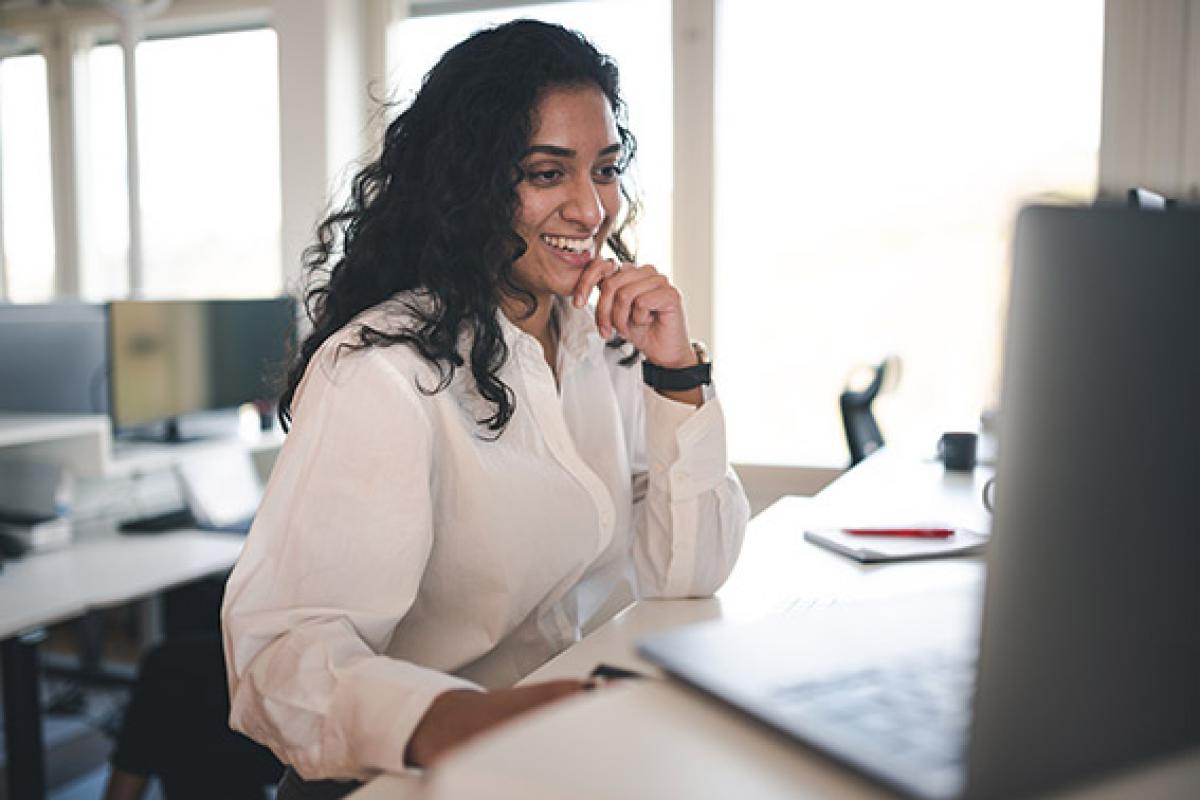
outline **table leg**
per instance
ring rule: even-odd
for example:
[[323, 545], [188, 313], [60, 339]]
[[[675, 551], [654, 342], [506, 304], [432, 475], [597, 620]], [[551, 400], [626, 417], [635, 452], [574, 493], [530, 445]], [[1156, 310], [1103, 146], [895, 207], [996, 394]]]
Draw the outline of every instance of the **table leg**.
[[37, 648], [46, 635], [42, 630], [9, 637], [0, 643], [3, 677], [3, 704], [6, 746], [8, 798], [39, 800], [46, 795], [45, 763], [40, 702], [40, 679]]

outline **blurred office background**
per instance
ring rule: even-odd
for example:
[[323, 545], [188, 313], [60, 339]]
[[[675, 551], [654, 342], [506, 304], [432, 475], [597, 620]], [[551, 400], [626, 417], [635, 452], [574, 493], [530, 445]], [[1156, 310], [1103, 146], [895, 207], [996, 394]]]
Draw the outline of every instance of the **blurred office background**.
[[[65, 299], [265, 297], [297, 288], [300, 258], [318, 218], [377, 144], [383, 126], [441, 52], [476, 28], [523, 15], [556, 21], [581, 30], [618, 60], [640, 149], [635, 177], [647, 207], [638, 236], [642, 259], [670, 272], [687, 297], [693, 334], [710, 342], [729, 419], [730, 449], [754, 495], [812, 491], [848, 460], [836, 400], [851, 367], [896, 353], [904, 365], [901, 383], [876, 406], [888, 440], [931, 444], [943, 428], [975, 429], [980, 412], [995, 403], [1010, 230], [1017, 207], [1032, 198], [1083, 202], [1139, 184], [1173, 197], [1200, 200], [1200, 3], [1195, 0], [922, 0], [845, 3], [773, 0], [572, 0], [538, 4], [491, 0], [113, 0], [1, 0], [0, 10], [0, 298], [17, 303]], [[137, 107], [133, 147], [126, 122], [128, 101]], [[132, 71], [124, 63], [134, 32], [140, 35]]]
[[[996, 401], [1010, 240], [1015, 211], [1028, 200], [1086, 203], [1139, 185], [1182, 200], [1200, 201], [1200, 0], [906, 0], [559, 0], [0, 0], [0, 304], [10, 320], [51, 320], [65, 343], [83, 326], [103, 326], [102, 304], [122, 300], [248, 300], [298, 290], [301, 254], [322, 214], [341, 198], [356, 167], [375, 153], [383, 127], [419, 86], [422, 76], [446, 48], [482, 26], [528, 15], [578, 28], [618, 61], [639, 151], [633, 176], [646, 206], [637, 235], [641, 258], [672, 274], [686, 296], [693, 335], [710, 343], [728, 419], [730, 453], [758, 510], [778, 494], [813, 494], [849, 462], [837, 400], [852, 369], [895, 355], [903, 366], [898, 384], [874, 404], [889, 445], [929, 450], [944, 429], [973, 430]], [[116, 517], [148, 514], [180, 501], [172, 476], [125, 468], [120, 476], [80, 483], [75, 510]], [[95, 798], [108, 742], [63, 731], [48, 758], [57, 800]], [[46, 651], [54, 656], [93, 636], [106, 658], [135, 664], [149, 623], [129, 609], [93, 622], [100, 630], [51, 629]], [[105, 411], [95, 367], [107, 354], [96, 339], [46, 362], [43, 390], [84, 397], [91, 412]], [[84, 715], [88, 729], [113, 726], [120, 699], [50, 682], [44, 708]], [[170, 352], [183, 373], [208, 359], [219, 337], [193, 333]], [[0, 396], [16, 396], [15, 382], [0, 380]], [[217, 368], [237, 379], [235, 364], [226, 357]], [[205, 396], [177, 406], [223, 405]], [[134, 365], [163, 372], [162, 358]], [[151, 325], [155, 309], [133, 309]]]

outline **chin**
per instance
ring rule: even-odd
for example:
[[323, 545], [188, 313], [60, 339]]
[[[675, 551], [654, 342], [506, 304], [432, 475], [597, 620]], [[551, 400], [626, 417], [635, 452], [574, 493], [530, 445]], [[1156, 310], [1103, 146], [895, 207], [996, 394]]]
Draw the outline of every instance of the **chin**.
[[580, 277], [586, 268], [574, 268], [556, 265], [554, 271], [546, 276], [544, 284], [546, 291], [555, 296], [569, 298], [574, 292]]

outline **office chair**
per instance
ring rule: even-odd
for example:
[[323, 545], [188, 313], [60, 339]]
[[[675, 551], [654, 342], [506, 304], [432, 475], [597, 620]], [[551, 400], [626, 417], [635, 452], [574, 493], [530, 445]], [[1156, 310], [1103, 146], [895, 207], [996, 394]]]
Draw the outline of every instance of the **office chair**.
[[850, 466], [853, 467], [884, 445], [884, 439], [872, 410], [872, 403], [880, 393], [893, 387], [899, 378], [900, 362], [898, 356], [890, 355], [873, 368], [873, 373], [867, 386], [861, 390], [852, 389], [852, 381], [859, 370], [852, 372], [839, 398], [839, 402], [844, 430], [850, 454]]

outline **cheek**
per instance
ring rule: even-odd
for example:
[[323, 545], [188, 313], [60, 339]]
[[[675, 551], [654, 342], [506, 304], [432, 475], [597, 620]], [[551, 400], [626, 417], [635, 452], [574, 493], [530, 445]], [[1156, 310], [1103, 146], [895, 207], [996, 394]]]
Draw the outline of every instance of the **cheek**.
[[518, 191], [518, 206], [515, 213], [514, 226], [518, 233], [525, 235], [536, 227], [536, 207], [528, 193]]
[[601, 187], [599, 194], [605, 213], [605, 223], [608, 227], [612, 227], [622, 208], [622, 198], [619, 185], [614, 184]]
[[[535, 199], [519, 194], [519, 205], [516, 211], [513, 226], [514, 230], [525, 242], [525, 256], [528, 256], [536, 247], [543, 220], [542, 212]], [[516, 265], [520, 273], [523, 266], [527, 266], [525, 257], [517, 259]]]

